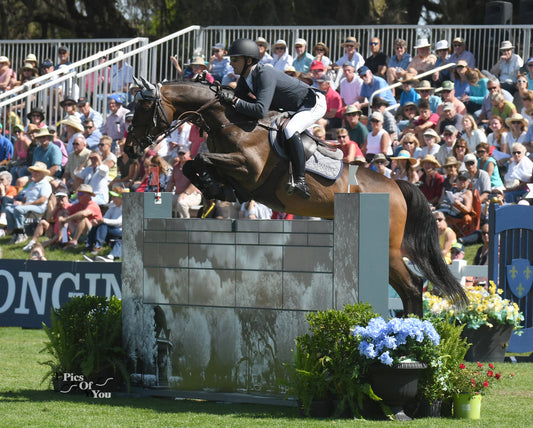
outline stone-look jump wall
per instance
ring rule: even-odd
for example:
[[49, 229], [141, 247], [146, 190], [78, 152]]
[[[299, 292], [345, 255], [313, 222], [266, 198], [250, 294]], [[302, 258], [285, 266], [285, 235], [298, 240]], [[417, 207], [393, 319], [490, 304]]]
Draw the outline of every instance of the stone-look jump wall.
[[[358, 270], [369, 271], [370, 262], [379, 269], [371, 277], [373, 290], [388, 262], [387, 255], [383, 263], [383, 248], [373, 250], [370, 242], [361, 252], [357, 243], [360, 233], [353, 228], [354, 195], [336, 202], [336, 206], [343, 206], [335, 221], [230, 220], [170, 219], [169, 196], [164, 194], [161, 205], [154, 204], [153, 194], [127, 194], [124, 203], [125, 218], [123, 244], [123, 327], [125, 344], [134, 380], [139, 380], [145, 385], [169, 386], [184, 390], [204, 390], [225, 392], [282, 393], [284, 388], [279, 382], [285, 377], [283, 363], [291, 361], [294, 338], [307, 330], [305, 314], [310, 311], [338, 308], [358, 300], [356, 269], [360, 252], [372, 258]], [[366, 216], [373, 221], [380, 218], [380, 204]], [[387, 306], [387, 289], [385, 281], [381, 298]]]

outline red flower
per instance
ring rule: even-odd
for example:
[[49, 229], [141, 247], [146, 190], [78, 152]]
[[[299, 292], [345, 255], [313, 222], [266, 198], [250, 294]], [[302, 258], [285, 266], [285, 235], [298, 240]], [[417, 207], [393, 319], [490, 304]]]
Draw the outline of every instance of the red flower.
[[495, 375], [496, 379], [500, 380], [499, 379], [501, 378], [501, 374], [497, 373]]
[[471, 379], [472, 385], [473, 386], [475, 387], [476, 385], [476, 383], [474, 379]]
[[494, 369], [494, 365], [491, 363], [489, 363], [489, 367], [492, 369]]
[[478, 367], [483, 367], [483, 363], [482, 365], [479, 361], [477, 363]]
[[459, 367], [461, 369], [465, 369], [466, 368], [465, 364], [460, 364]]
[[484, 387], [488, 388], [489, 386], [489, 382], [487, 381], [486, 380], [483, 384]]
[[487, 372], [487, 376], [489, 377], [493, 377], [494, 375], [493, 371], [491, 370]]

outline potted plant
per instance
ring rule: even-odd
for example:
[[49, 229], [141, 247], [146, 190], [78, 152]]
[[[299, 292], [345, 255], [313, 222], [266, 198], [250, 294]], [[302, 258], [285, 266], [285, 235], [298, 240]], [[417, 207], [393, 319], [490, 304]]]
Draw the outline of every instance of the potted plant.
[[469, 300], [469, 305], [463, 309], [459, 309], [446, 300], [428, 292], [424, 293], [424, 304], [427, 311], [433, 315], [442, 317], [457, 324], [464, 324], [463, 336], [472, 344], [465, 357], [466, 361], [488, 361], [503, 362], [508, 344], [514, 329], [518, 334], [524, 318], [517, 304], [501, 297], [503, 291], [497, 288], [492, 280], [487, 290], [483, 286], [466, 287], [465, 291]]
[[393, 318], [387, 322], [382, 317], [371, 319], [367, 327], [355, 326], [354, 335], [360, 340], [358, 348], [360, 354], [365, 357], [367, 362], [362, 370], [367, 369], [373, 392], [382, 399], [389, 406], [394, 418], [400, 420], [410, 420], [403, 410], [403, 406], [417, 395], [418, 379], [427, 366], [437, 355], [437, 346], [440, 341], [440, 337], [430, 321], [413, 318]]
[[487, 368], [479, 362], [467, 365], [462, 363], [452, 372], [450, 386], [454, 394], [453, 398], [454, 408], [454, 416], [457, 418], [476, 419], [480, 419], [481, 400], [483, 395], [487, 393], [502, 377], [501, 373], [496, 372], [493, 364], [489, 363]]

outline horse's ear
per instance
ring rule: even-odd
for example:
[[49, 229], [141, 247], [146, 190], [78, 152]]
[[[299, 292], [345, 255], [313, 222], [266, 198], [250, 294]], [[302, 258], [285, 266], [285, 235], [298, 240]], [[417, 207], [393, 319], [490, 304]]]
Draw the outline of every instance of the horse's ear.
[[149, 90], [154, 91], [156, 88], [153, 84], [149, 82], [141, 76], [140, 78], [142, 82], [143, 83], [145, 88]]
[[133, 75], [133, 80], [136, 85], [142, 90], [144, 87], [143, 83], [138, 79], [134, 76]]

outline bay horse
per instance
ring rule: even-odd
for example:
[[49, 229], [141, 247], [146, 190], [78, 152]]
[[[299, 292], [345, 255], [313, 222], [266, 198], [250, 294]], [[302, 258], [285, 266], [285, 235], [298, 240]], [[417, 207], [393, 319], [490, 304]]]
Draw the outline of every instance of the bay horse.
[[252, 120], [239, 114], [231, 107], [220, 104], [217, 100], [212, 86], [201, 82], [177, 81], [155, 86], [141, 79], [140, 101], [135, 110], [133, 121], [127, 136], [125, 148], [129, 156], [136, 158], [160, 136], [166, 133], [175, 118], [197, 123], [200, 128], [208, 132], [207, 144], [209, 152], [199, 154], [185, 165], [183, 172], [207, 199], [235, 200], [235, 196], [241, 201], [253, 199], [270, 207], [275, 210], [305, 216], [311, 216], [332, 219], [334, 215], [334, 194], [341, 192], [389, 193], [389, 282], [400, 296], [406, 312], [422, 316], [422, 279], [409, 270], [403, 259], [404, 254], [433, 285], [435, 292], [450, 299], [458, 305], [466, 304], [467, 298], [461, 286], [451, 273], [442, 256], [436, 224], [426, 199], [419, 189], [406, 181], [394, 181], [368, 168], [358, 167], [356, 174], [357, 185], [348, 186], [348, 167], [343, 168], [341, 175], [335, 180], [329, 180], [313, 173], [307, 173], [306, 177], [312, 198], [307, 200], [286, 193], [286, 184], [289, 179], [288, 161], [278, 156], [269, 143], [268, 128], [272, 118], [280, 113], [273, 112], [263, 121]]

